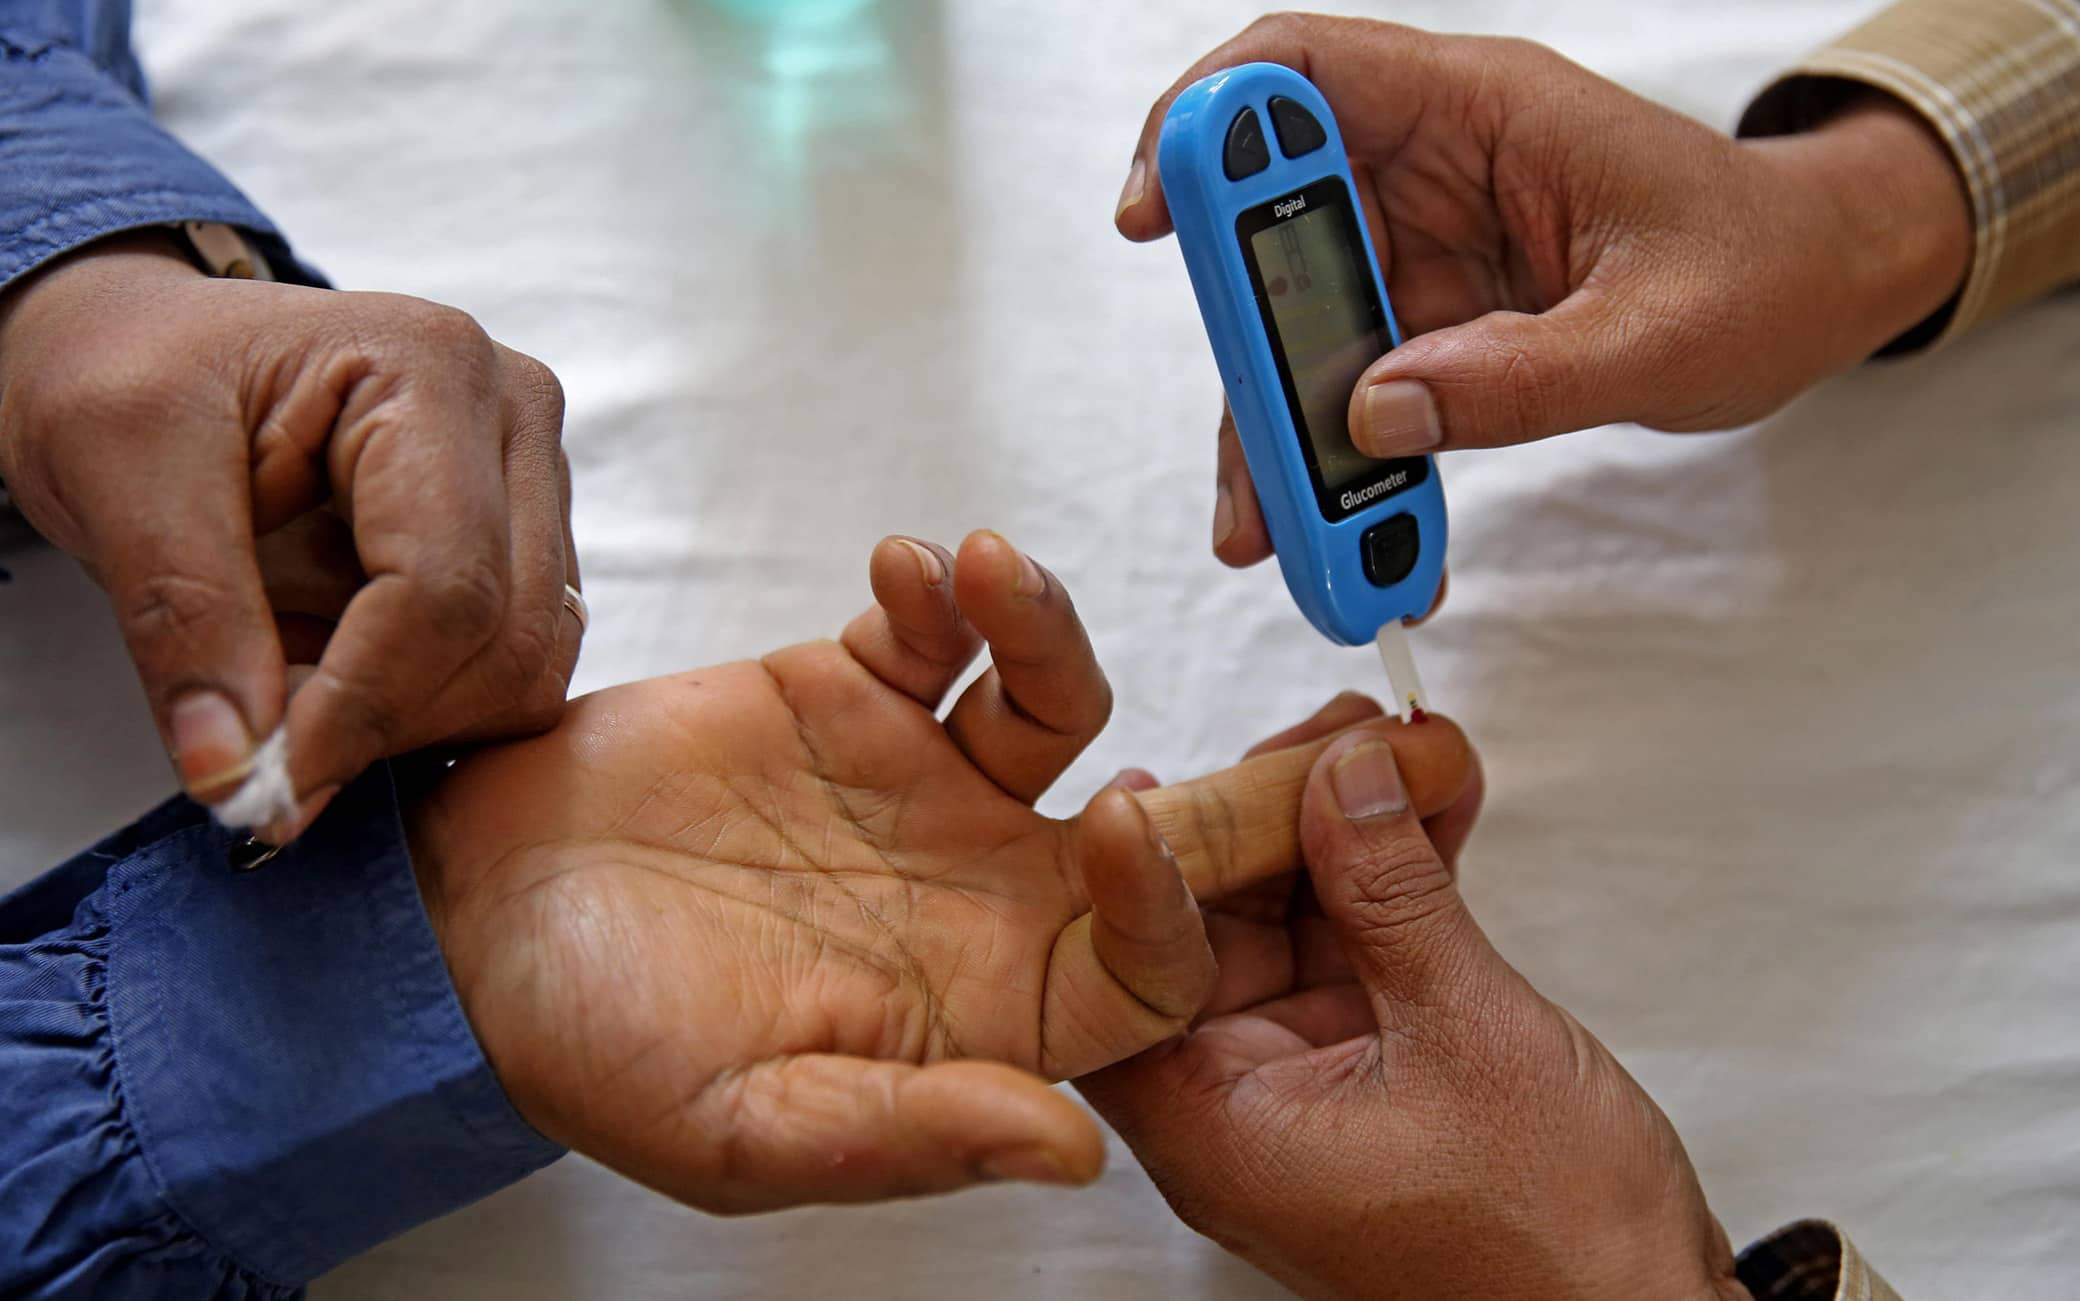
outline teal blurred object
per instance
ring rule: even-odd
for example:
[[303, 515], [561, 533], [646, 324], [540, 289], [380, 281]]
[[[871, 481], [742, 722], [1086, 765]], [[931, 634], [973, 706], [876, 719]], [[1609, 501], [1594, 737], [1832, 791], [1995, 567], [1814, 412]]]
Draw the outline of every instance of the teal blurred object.
[[786, 23], [821, 24], [850, 17], [873, 5], [877, 0], [708, 0], [714, 7], [740, 17]]
[[942, 138], [937, 105], [945, 77], [939, 60], [941, 0], [667, 0], [684, 21], [710, 83], [728, 96], [740, 138], [759, 142], [743, 159], [739, 179], [751, 173], [776, 189], [760, 197], [797, 212], [809, 197], [799, 191], [813, 174], [895, 164], [914, 170], [920, 151], [937, 156], [931, 142]]
[[765, 73], [783, 80], [809, 79], [886, 62], [887, 52], [872, 14], [878, 0], [706, 0], [710, 7], [749, 29], [761, 46]]

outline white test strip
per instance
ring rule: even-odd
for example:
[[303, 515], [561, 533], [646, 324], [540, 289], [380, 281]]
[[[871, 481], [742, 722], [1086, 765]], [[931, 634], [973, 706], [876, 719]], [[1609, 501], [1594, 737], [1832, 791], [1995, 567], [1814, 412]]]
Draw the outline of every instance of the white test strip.
[[1403, 621], [1396, 620], [1382, 626], [1377, 635], [1377, 643], [1383, 665], [1395, 695], [1397, 712], [1404, 723], [1412, 722], [1417, 711], [1427, 711], [1428, 703], [1414, 659]]

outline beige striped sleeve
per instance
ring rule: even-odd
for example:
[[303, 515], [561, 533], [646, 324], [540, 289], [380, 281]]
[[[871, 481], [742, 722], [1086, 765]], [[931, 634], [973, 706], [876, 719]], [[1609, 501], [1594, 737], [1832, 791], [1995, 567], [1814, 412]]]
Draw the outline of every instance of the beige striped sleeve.
[[1916, 109], [1946, 142], [1967, 185], [1974, 216], [1975, 243], [1971, 269], [1957, 298], [1894, 346], [1898, 350], [1942, 341], [2080, 277], [2080, 0], [1902, 0], [1803, 60], [1762, 92], [1741, 117], [1739, 135], [1780, 135], [1811, 127], [1865, 87], [1879, 87]]

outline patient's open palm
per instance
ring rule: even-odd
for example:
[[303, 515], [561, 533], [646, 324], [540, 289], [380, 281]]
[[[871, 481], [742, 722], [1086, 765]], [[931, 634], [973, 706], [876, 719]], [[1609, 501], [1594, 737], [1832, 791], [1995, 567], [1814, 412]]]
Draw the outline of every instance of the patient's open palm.
[[[601, 692], [577, 701], [554, 733], [467, 760], [417, 816], [414, 835], [459, 991], [514, 1101], [543, 1130], [666, 1192], [716, 1210], [949, 1188], [987, 1177], [1086, 1179], [1100, 1166], [1103, 1148], [1086, 1114], [1043, 1083], [1111, 1063], [1183, 1028], [1212, 987], [1215, 969], [1193, 893], [1216, 894], [1295, 863], [1294, 811], [1307, 760], [1275, 757], [1187, 786], [1137, 794], [1110, 787], [1074, 821], [1047, 819], [1029, 806], [1104, 724], [1110, 695], [1062, 587], [993, 534], [974, 535], [954, 558], [903, 539], [883, 543], [871, 566], [878, 603], [835, 642]], [[986, 636], [994, 662], [940, 721], [933, 709]]]

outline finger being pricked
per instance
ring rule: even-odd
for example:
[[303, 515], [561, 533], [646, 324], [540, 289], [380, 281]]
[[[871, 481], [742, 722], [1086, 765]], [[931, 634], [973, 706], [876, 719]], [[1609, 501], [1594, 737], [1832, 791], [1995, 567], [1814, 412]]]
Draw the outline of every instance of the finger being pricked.
[[[1345, 691], [1330, 699], [1311, 716], [1262, 740], [1244, 753], [1246, 759], [1328, 738], [1356, 724], [1385, 716], [1380, 703], [1360, 693]], [[1209, 928], [1217, 937], [1234, 930], [1235, 921], [1245, 922], [1252, 931], [1265, 924], [1282, 922], [1288, 915], [1294, 880], [1291, 874], [1269, 876], [1251, 886], [1226, 894], [1212, 904]], [[1284, 945], [1283, 935], [1269, 937]], [[1152, 783], [1135, 789], [1149, 789], [1160, 783]]]
[[1101, 731], [1111, 714], [1112, 692], [1063, 584], [998, 534], [982, 530], [966, 538], [955, 561], [954, 581], [959, 609], [990, 646], [991, 667], [964, 691], [946, 719], [946, 732], [969, 759], [1007, 793], [1027, 803], [1037, 799]]
[[1042, 1069], [1053, 1078], [1071, 1077], [1124, 1058], [1183, 1029], [1199, 1012], [1216, 981], [1215, 961], [1202, 917], [1175, 858], [1142, 805], [1127, 788], [1113, 784], [1100, 791], [1076, 821], [1072, 852], [1090, 910], [1061, 931], [1049, 959], [1043, 1006]]
[[[1320, 737], [1296, 746], [1259, 755], [1208, 776], [1137, 795], [1177, 860], [1194, 895], [1203, 901], [1221, 899], [1268, 878], [1301, 867], [1298, 813], [1313, 761], [1333, 741]], [[1405, 724], [1394, 718], [1375, 718], [1348, 729], [1372, 732], [1392, 747], [1418, 818], [1447, 811], [1461, 799], [1479, 768], [1465, 733], [1448, 718], [1431, 713], [1421, 723]]]

